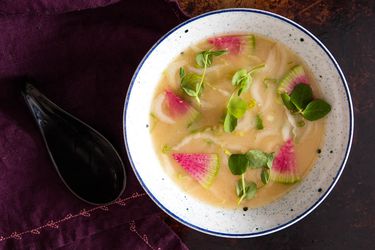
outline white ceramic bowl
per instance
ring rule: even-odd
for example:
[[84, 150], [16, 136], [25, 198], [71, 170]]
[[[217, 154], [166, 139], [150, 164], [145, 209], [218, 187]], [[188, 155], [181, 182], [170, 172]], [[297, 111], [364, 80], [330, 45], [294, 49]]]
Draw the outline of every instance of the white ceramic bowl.
[[[156, 204], [169, 215], [180, 222], [192, 228], [205, 233], [225, 237], [253, 237], [272, 233], [287, 227], [299, 221], [317, 207], [328, 195], [338, 180], [344, 168], [351, 146], [353, 131], [353, 109], [349, 90], [344, 76], [337, 62], [325, 46], [311, 33], [296, 23], [286, 18], [269, 12], [252, 9], [226, 9], [207, 13], [191, 19], [179, 25], [170, 31], [157, 42], [144, 57], [137, 69], [131, 81], [124, 106], [124, 137], [129, 159], [136, 175], [143, 188]], [[280, 199], [266, 206], [249, 210], [245, 212], [241, 208], [235, 209], [223, 209], [206, 204], [183, 192], [169, 177], [164, 171], [154, 150], [148, 126], [151, 103], [154, 92], [163, 71], [167, 66], [178, 54], [189, 46], [205, 38], [228, 33], [256, 33], [281, 42], [304, 59], [312, 71], [323, 93], [324, 97], [332, 106], [332, 110], [329, 115], [325, 135], [325, 140], [320, 156], [306, 178], [286, 195]]]

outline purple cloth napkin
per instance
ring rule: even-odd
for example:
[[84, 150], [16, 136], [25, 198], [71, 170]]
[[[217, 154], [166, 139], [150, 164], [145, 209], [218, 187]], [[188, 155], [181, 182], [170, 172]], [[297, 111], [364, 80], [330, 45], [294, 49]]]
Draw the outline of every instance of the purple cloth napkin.
[[61, 0], [57, 1], [51, 0], [32, 0], [34, 1], [26, 0], [2, 0], [0, 3], [0, 14], [14, 15], [17, 14], [30, 14], [34, 15], [37, 14], [48, 15], [66, 12], [106, 6], [121, 1], [119, 0]]
[[[58, 1], [36, 0], [31, 1], [11, 0], [0, 3], [0, 248], [16, 249], [49, 249], [53, 248], [76, 249], [186, 249], [186, 247], [166, 224], [159, 217], [161, 212], [142, 190], [128, 163], [123, 143], [122, 128], [122, 109], [127, 88], [133, 72], [143, 56], [156, 40], [163, 34], [179, 22], [170, 5], [162, 0], [144, 0], [119, 2], [105, 7], [93, 8], [116, 2], [108, 0], [76, 1], [64, 0]], [[75, 198], [62, 183], [52, 165], [38, 130], [20, 94], [20, 80], [24, 76], [31, 77], [37, 82], [36, 86], [54, 102], [94, 127], [111, 141], [124, 159], [128, 176], [126, 190], [121, 199], [107, 206], [91, 206]], [[61, 14], [46, 15], [42, 11]]]

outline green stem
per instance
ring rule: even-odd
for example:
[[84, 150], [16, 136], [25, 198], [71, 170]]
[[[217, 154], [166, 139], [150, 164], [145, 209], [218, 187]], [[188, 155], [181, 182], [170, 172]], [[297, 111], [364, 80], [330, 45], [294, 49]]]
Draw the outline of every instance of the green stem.
[[[199, 86], [198, 89], [199, 90], [200, 90], [203, 84], [206, 72], [207, 66], [207, 61], [206, 63], [207, 59], [206, 58], [205, 64], [202, 75], [201, 80], [198, 86]], [[198, 92], [199, 94], [199, 91]]]
[[251, 74], [257, 70], [261, 69], [266, 66], [265, 65], [264, 63], [256, 66], [247, 73]]
[[236, 87], [233, 92], [229, 99], [227, 105], [227, 109], [229, 105], [229, 102], [230, 104], [232, 97], [233, 99], [233, 95], [234, 97], [237, 91], [238, 93], [238, 89], [240, 88]]
[[221, 91], [221, 89], [217, 88], [209, 83], [210, 82], [206, 82], [204, 83], [212, 89], [216, 91]]
[[244, 194], [245, 192], [245, 176], [243, 173], [241, 176], [243, 191]]
[[199, 105], [201, 105], [201, 103], [198, 94], [199, 96], [200, 91], [204, 81], [205, 73], [206, 75], [207, 63], [208, 58], [206, 55], [205, 60], [205, 62], [202, 75], [201, 78], [201, 80], [199, 84], [198, 83], [197, 93], [196, 91], [197, 96], [195, 96], [196, 99]]
[[201, 105], [201, 103], [199, 97], [200, 96], [195, 96], [195, 98], [198, 104]]
[[245, 192], [246, 187], [245, 182], [245, 175], [243, 174], [241, 175], [242, 187], [242, 195], [239, 200], [238, 203], [238, 205], [241, 203], [246, 196], [246, 190]]

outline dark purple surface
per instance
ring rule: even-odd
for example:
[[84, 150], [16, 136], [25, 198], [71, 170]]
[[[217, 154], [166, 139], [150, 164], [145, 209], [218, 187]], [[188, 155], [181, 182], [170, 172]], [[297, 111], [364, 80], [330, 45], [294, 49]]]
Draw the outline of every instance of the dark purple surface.
[[[124, 99], [129, 81], [136, 67], [145, 53], [159, 37], [179, 22], [175, 14], [168, 4], [161, 0], [125, 1], [98, 8], [92, 8], [106, 5], [114, 1], [4, 1], [0, 3], [0, 248], [10, 248], [43, 249], [47, 248], [124, 249], [142, 249], [149, 248], [176, 249], [185, 248], [179, 239], [159, 217], [160, 211], [142, 191], [127, 161], [122, 137], [122, 112]], [[110, 140], [125, 161], [128, 177], [126, 190], [120, 202], [102, 207], [96, 207], [85, 204], [70, 193], [60, 180], [49, 158], [38, 130], [20, 94], [20, 85], [23, 76], [31, 77], [37, 82], [36, 86], [58, 105], [94, 127]]]
[[8, 15], [19, 14], [45, 15], [57, 14], [71, 11], [84, 10], [84, 9], [100, 7], [106, 6], [121, 1], [119, 0], [63, 0], [59, 1], [43, 0], [36, 0], [32, 1], [26, 0], [2, 0], [0, 3], [0, 13]]

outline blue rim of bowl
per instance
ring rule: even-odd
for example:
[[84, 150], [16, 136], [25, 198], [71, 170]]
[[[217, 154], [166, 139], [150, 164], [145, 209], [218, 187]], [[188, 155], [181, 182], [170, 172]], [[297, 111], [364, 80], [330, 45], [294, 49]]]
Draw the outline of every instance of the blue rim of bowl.
[[[332, 190], [334, 186], [335, 186], [343, 171], [347, 162], [352, 143], [354, 127], [354, 115], [351, 96], [347, 82], [343, 73], [340, 67], [335, 59], [328, 49], [324, 46], [322, 42], [310, 32], [302, 26], [291, 20], [282, 16], [266, 11], [256, 9], [238, 8], [232, 8], [208, 12], [188, 20], [180, 24], [172, 29], [157, 41], [146, 54], [138, 66], [131, 80], [126, 96], [123, 114], [123, 134], [128, 157], [133, 170], [138, 180], [143, 188], [153, 201], [165, 212], [170, 216], [181, 223], [191, 228], [204, 233], [216, 236], [235, 238], [248, 238], [266, 235], [279, 231], [296, 223], [308, 215], [318, 206], [319, 206]], [[199, 227], [184, 220], [176, 215], [161, 204], [154, 196], [146, 186], [134, 165], [129, 149], [125, 128], [128, 103], [131, 91], [138, 74], [144, 63], [156, 47], [171, 34], [180, 28], [193, 21], [212, 15], [224, 13], [227, 12], [249, 12], [269, 16], [287, 23], [299, 29], [315, 41], [328, 56], [333, 63], [340, 76], [345, 89], [346, 94], [349, 107], [350, 124], [349, 129], [350, 134], [348, 140], [345, 156], [342, 162], [338, 172], [330, 186], [321, 198], [307, 210], [293, 219], [286, 223], [267, 230], [256, 232], [241, 234], [235, 234], [218, 232]]]

